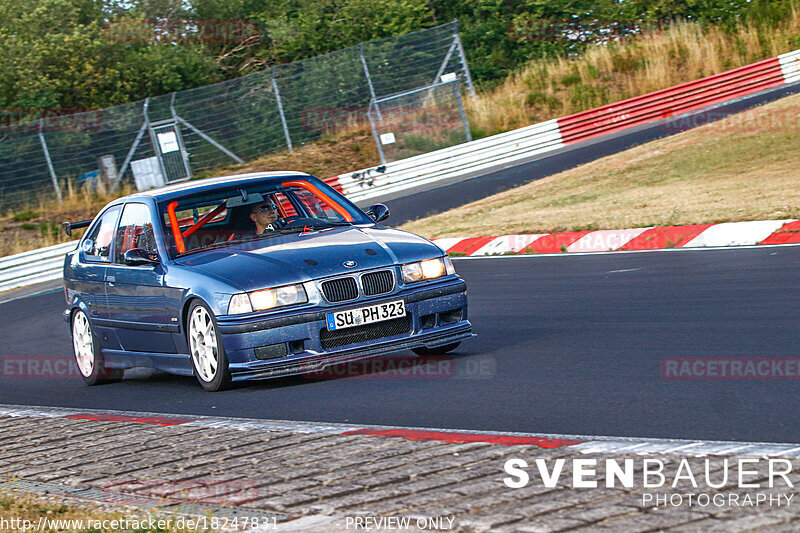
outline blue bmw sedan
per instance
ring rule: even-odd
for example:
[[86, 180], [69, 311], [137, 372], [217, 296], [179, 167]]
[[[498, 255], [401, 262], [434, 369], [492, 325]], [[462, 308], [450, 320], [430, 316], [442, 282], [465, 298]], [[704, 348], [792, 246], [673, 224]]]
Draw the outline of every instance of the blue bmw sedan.
[[77, 368], [88, 385], [121, 379], [125, 368], [149, 367], [180, 375], [194, 375], [206, 391], [222, 390], [233, 381], [268, 378], [318, 371], [331, 365], [409, 349], [420, 355], [448, 353], [473, 335], [467, 313], [466, 284], [456, 273], [448, 256], [437, 246], [421, 237], [380, 224], [390, 212], [380, 203], [364, 212], [318, 178], [298, 172], [271, 172], [208, 179], [125, 196], [107, 205], [93, 220], [64, 225], [67, 230], [89, 226], [76, 250], [66, 255], [64, 269], [66, 307], [64, 318], [70, 325]]

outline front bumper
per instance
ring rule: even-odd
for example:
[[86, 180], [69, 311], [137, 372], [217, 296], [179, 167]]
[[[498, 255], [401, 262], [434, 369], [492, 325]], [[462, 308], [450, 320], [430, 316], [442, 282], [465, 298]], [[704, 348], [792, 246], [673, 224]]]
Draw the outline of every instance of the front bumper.
[[[220, 316], [218, 324], [233, 380], [263, 379], [319, 371], [330, 365], [354, 361], [397, 351], [421, 347], [435, 348], [473, 337], [467, 314], [466, 284], [460, 278], [401, 291], [379, 298], [372, 298], [337, 306], [260, 319], [230, 319]], [[386, 322], [385, 332], [380, 331], [382, 322], [341, 330], [354, 333], [352, 342], [343, 339], [344, 345], [325, 348], [321, 335], [326, 329], [326, 314], [332, 311], [359, 307], [404, 299], [408, 321], [399, 328]], [[279, 348], [286, 354], [265, 359], [256, 357], [256, 348]], [[359, 328], [369, 328], [369, 332], [362, 334], [358, 332]]]

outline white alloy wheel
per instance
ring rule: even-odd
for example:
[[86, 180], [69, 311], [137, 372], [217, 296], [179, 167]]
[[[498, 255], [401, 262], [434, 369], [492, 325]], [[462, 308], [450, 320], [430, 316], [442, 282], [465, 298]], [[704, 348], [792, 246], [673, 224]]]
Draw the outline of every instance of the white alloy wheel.
[[83, 311], [77, 311], [73, 320], [73, 330], [72, 332], [75, 356], [79, 370], [85, 378], [91, 378], [96, 364], [93, 337], [90, 325], [86, 316]]
[[198, 306], [193, 309], [189, 321], [189, 337], [191, 354], [198, 377], [204, 382], [209, 383], [216, 377], [219, 364], [219, 355], [216, 330], [212, 318], [204, 306]]

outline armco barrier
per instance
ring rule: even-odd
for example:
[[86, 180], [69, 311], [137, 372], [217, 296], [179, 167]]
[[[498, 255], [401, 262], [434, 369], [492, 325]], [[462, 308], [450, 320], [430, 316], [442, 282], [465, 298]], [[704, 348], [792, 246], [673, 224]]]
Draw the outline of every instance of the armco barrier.
[[[324, 180], [356, 202], [451, 178], [455, 178], [497, 167], [585, 140], [681, 114], [698, 110], [764, 90], [800, 81], [800, 50], [726, 72], [569, 116], [540, 123], [497, 135], [387, 164], [382, 174], [373, 169], [340, 175]], [[60, 277], [64, 254], [76, 243], [72, 242], [0, 259], [0, 292]], [[565, 242], [562, 235], [547, 244], [557, 252]], [[475, 250], [487, 244], [494, 238], [478, 238], [489, 239]], [[517, 236], [522, 238], [541, 236]]]
[[326, 181], [356, 202], [389, 194], [449, 178], [453, 178], [504, 165], [538, 154], [556, 150], [565, 146], [681, 114], [696, 111], [758, 92], [791, 83], [800, 82], [800, 50], [726, 72], [608, 105], [441, 150], [387, 164], [383, 174], [367, 170], [339, 175]]
[[[352, 174], [346, 174], [324, 180], [348, 196], [351, 200], [356, 201], [409, 188], [498, 166], [511, 161], [536, 155], [563, 147], [556, 119], [437, 151], [413, 157], [388, 164], [385, 173], [381, 174], [373, 172], [364, 178], [354, 178]], [[356, 174], [367, 174], [367, 170]]]
[[10, 256], [0, 259], [0, 292], [2, 292], [37, 283], [59, 279], [61, 279], [64, 256], [67, 252], [75, 248], [77, 241], [69, 242]]

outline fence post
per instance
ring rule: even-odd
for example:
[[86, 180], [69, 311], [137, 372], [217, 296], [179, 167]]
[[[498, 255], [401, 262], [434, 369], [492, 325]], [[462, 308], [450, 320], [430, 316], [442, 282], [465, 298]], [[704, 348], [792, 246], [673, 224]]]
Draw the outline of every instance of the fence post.
[[284, 132], [286, 142], [289, 152], [293, 152], [293, 148], [284, 112], [281, 100], [280, 95], [279, 89], [275, 77], [276, 67], [272, 67], [272, 84], [275, 95], [280, 116]]
[[372, 114], [372, 106], [375, 105], [375, 101], [371, 99], [368, 109], [367, 116], [370, 124], [377, 150], [378, 150], [380, 160], [382, 164], [386, 165], [386, 159], [382, 147], [380, 138], [377, 132], [376, 128]]
[[54, 169], [47, 144], [43, 132], [43, 118], [39, 118], [39, 122], [38, 135], [40, 140], [47, 164], [51, 178], [59, 203], [63, 203], [62, 193], [61, 192]]
[[462, 100], [458, 86], [458, 82], [455, 85], [455, 94], [457, 99], [459, 110], [460, 115], [464, 126], [466, 137], [467, 142], [471, 142], [472, 138], [471, 133], [465, 112]]
[[159, 141], [158, 141], [156, 133], [149, 118], [148, 107], [146, 104], [143, 109], [145, 117], [145, 122], [147, 125], [152, 147], [165, 183], [169, 183], [169, 179]]
[[468, 66], [465, 54], [458, 30], [458, 22], [456, 19], [454, 30], [454, 38], [457, 44], [457, 47], [463, 68], [464, 68], [465, 75], [470, 93], [470, 95], [474, 98], [476, 95], [471, 76]]
[[[360, 45], [360, 58], [366, 78], [368, 84], [371, 98], [374, 103], [377, 99], [376, 95], [364, 54], [364, 45], [363, 41]], [[376, 104], [376, 109], [378, 114], [378, 118], [382, 121], [382, 117], [380, 109]]]
[[180, 130], [180, 127], [178, 123], [177, 116], [174, 106], [176, 95], [174, 91], [171, 96], [170, 105], [170, 110], [173, 121], [175, 125], [176, 133], [179, 143], [179, 147], [180, 151], [188, 178], [192, 179], [192, 174], [188, 154], [184, 144]]
[[149, 121], [147, 111], [149, 104], [150, 97], [147, 97], [143, 104], [143, 123], [139, 130], [131, 147], [128, 152], [115, 182], [112, 184], [111, 191], [115, 191], [122, 179], [135, 152], [138, 147], [145, 130], [149, 128]]

